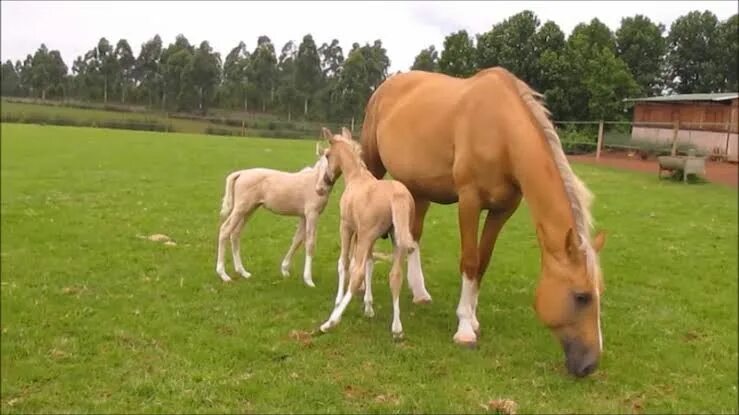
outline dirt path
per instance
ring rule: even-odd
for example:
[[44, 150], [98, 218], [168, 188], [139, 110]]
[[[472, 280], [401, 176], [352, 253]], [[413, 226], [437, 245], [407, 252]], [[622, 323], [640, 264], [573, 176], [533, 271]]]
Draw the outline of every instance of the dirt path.
[[[578, 155], [568, 156], [569, 159], [574, 162], [606, 166], [623, 169], [653, 173], [656, 177], [658, 170], [658, 164], [656, 160], [642, 160], [636, 157], [630, 157], [624, 153], [602, 153], [600, 160], [596, 161], [594, 155]], [[706, 179], [711, 182], [719, 183], [731, 186], [735, 188], [739, 187], [739, 164], [733, 163], [706, 161]]]

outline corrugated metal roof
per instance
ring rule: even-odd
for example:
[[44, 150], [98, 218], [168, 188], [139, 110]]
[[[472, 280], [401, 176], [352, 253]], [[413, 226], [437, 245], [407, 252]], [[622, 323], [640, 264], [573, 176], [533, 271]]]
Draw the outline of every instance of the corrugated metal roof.
[[707, 93], [683, 94], [663, 96], [636, 98], [630, 98], [624, 99], [624, 101], [639, 102], [667, 102], [690, 101], [724, 101], [739, 98], [739, 92], [734, 92], [732, 93]]

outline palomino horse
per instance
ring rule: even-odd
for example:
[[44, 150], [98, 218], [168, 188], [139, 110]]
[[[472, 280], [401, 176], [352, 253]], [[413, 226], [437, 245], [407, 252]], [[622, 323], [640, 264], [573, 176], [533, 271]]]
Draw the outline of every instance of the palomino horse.
[[240, 236], [244, 225], [254, 211], [261, 206], [278, 215], [299, 217], [299, 221], [292, 243], [281, 264], [281, 273], [286, 278], [289, 274], [290, 263], [294, 253], [305, 240], [305, 258], [303, 278], [305, 284], [311, 287], [315, 287], [312, 277], [312, 259], [314, 251], [318, 217], [323, 211], [327, 203], [332, 183], [323, 183], [324, 189], [322, 195], [315, 192], [317, 182], [325, 179], [324, 172], [328, 164], [326, 157], [320, 153], [318, 144], [315, 149], [319, 158], [314, 166], [304, 168], [297, 172], [285, 172], [263, 168], [255, 168], [233, 172], [227, 176], [220, 218], [225, 218], [219, 230], [216, 272], [225, 281], [232, 280], [225, 272], [224, 258], [226, 241], [230, 238], [235, 270], [245, 278], [252, 276], [243, 266], [240, 255]]
[[[420, 241], [425, 214], [431, 202], [445, 204], [457, 203], [461, 248], [460, 271], [462, 275], [460, 300], [457, 307], [458, 327], [453, 339], [460, 344], [475, 345], [479, 334], [479, 323], [476, 316], [479, 288], [500, 230], [517, 208], [522, 197], [526, 199], [535, 225], [541, 254], [541, 270], [534, 305], [538, 317], [558, 338], [564, 350], [567, 370], [577, 376], [589, 375], [597, 366], [602, 350], [600, 319], [600, 297], [603, 289], [601, 273], [597, 255], [606, 240], [601, 232], [591, 239], [590, 192], [572, 171], [540, 95], [505, 69], [492, 67], [466, 79], [418, 70], [390, 77], [374, 92], [367, 105], [361, 138], [364, 161], [374, 176], [380, 178], [387, 172], [407, 186], [415, 198], [414, 240]], [[487, 214], [479, 241], [477, 237], [480, 213], [485, 209]], [[408, 259], [418, 261], [415, 268], [420, 269], [420, 255]]]
[[[411, 235], [410, 224], [414, 215], [414, 203], [412, 195], [402, 183], [392, 180], [377, 180], [367, 169], [361, 160], [359, 145], [352, 140], [351, 134], [346, 128], [342, 128], [342, 135], [334, 135], [324, 127], [323, 134], [331, 146], [323, 154], [328, 159], [327, 180], [317, 181], [316, 191], [324, 194], [324, 183], [335, 182], [340, 173], [344, 175], [345, 187], [340, 202], [340, 226], [341, 252], [338, 264], [339, 281], [338, 286], [337, 303], [328, 320], [320, 326], [320, 331], [325, 332], [338, 324], [353, 295], [358, 292], [364, 273], [365, 291], [365, 315], [373, 317], [371, 280], [372, 276], [372, 251], [376, 240], [391, 232], [394, 249], [389, 281], [392, 295], [393, 317], [391, 328], [394, 338], [401, 338], [403, 334], [402, 324], [400, 320], [399, 297], [402, 284], [402, 267], [406, 254], [416, 249], [417, 245]], [[343, 292], [347, 270], [349, 274], [349, 286], [344, 295]], [[423, 287], [421, 294], [428, 295]], [[351, 262], [349, 256], [353, 250]]]

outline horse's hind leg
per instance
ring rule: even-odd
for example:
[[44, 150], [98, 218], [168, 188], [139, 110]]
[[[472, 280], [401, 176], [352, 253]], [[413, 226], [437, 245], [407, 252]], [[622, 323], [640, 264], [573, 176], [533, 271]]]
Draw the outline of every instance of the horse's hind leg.
[[424, 220], [430, 204], [429, 200], [422, 200], [414, 198], [415, 206], [414, 213], [414, 219], [412, 225], [412, 236], [419, 246], [411, 253], [407, 257], [408, 274], [407, 275], [408, 283], [413, 295], [413, 302], [417, 304], [425, 303], [429, 303], [432, 299], [425, 286], [424, 277], [421, 264], [420, 251], [420, 240], [422, 235]]
[[350, 265], [350, 255], [355, 234], [347, 224], [342, 220], [340, 227], [340, 251], [340, 257], [337, 265], [338, 279], [337, 295], [335, 302], [335, 306], [338, 306], [343, 297], [346, 284], [346, 274], [348, 273]]
[[305, 228], [305, 254], [306, 254], [304, 266], [304, 271], [303, 275], [304, 283], [310, 287], [316, 287], [312, 279], [312, 260], [314, 253], [316, 234], [317, 228], [318, 214], [315, 212], [311, 212], [306, 215]]
[[231, 213], [224, 221], [221, 225], [219, 230], [217, 254], [216, 269], [217, 273], [223, 281], [228, 282], [232, 280], [225, 271], [225, 255], [226, 243], [229, 237], [233, 227], [232, 224], [236, 219], [232, 211]]
[[458, 209], [461, 249], [461, 257], [460, 266], [462, 274], [462, 284], [459, 303], [456, 312], [458, 319], [458, 328], [453, 338], [456, 343], [471, 346], [476, 346], [477, 338], [474, 328], [474, 305], [478, 296], [479, 288], [478, 274], [479, 270], [479, 258], [477, 234], [481, 209], [481, 203], [474, 189], [470, 189], [460, 193]]
[[328, 320], [320, 326], [320, 331], [325, 332], [338, 324], [343, 313], [351, 300], [352, 296], [356, 294], [363, 278], [366, 265], [366, 259], [370, 255], [374, 241], [359, 238], [358, 236], [354, 252], [354, 260], [351, 265], [350, 270], [350, 279], [349, 286], [340, 303], [335, 307]]
[[391, 328], [393, 338], [397, 340], [403, 338], [403, 328], [400, 319], [400, 314], [399, 299], [403, 281], [402, 268], [403, 259], [402, 248], [397, 246], [394, 249], [393, 264], [390, 273], [389, 282], [392, 296], [393, 312], [393, 318]]
[[256, 208], [251, 206], [245, 209], [243, 208], [234, 211], [237, 216], [233, 219], [236, 221], [230, 234], [231, 247], [235, 270], [244, 278], [250, 278], [251, 274], [244, 267], [240, 253], [240, 245], [241, 233], [245, 224], [255, 209]]
[[370, 318], [374, 316], [373, 303], [372, 288], [372, 278], [374, 262], [371, 255], [366, 259], [365, 272], [365, 277], [364, 308], [364, 312], [365, 316]]
[[306, 223], [305, 218], [300, 217], [298, 224], [292, 243], [281, 264], [281, 272], [284, 277], [289, 277], [289, 272], [290, 264], [293, 256], [295, 252], [300, 246], [303, 242], [305, 238], [305, 229]]

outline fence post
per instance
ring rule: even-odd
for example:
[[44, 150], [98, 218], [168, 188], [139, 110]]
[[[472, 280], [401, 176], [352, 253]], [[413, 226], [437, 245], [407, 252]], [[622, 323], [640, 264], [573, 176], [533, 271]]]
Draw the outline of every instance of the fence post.
[[245, 136], [245, 122], [242, 118], [241, 127], [241, 136]]
[[597, 140], [596, 155], [596, 160], [599, 160], [602, 147], [604, 132], [604, 121], [600, 120]]
[[679, 129], [679, 121], [675, 121], [673, 125], [673, 135], [671, 151], [671, 156], [676, 156], [677, 141]]
[[355, 121], [354, 117], [352, 117], [351, 122], [351, 131], [353, 134], [354, 130], [354, 127]]

